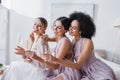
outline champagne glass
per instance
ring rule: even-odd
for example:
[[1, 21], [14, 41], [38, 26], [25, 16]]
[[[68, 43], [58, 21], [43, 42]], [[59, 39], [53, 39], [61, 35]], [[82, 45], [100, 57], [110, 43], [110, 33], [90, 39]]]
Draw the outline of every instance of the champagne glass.
[[[45, 45], [41, 45], [40, 52], [41, 50], [41, 54], [48, 54], [50, 52], [49, 47], [48, 45], [44, 44]], [[47, 59], [47, 57], [42, 57], [44, 60], [45, 62]], [[49, 70], [48, 69], [45, 65], [45, 70]]]
[[25, 49], [28, 50], [28, 46], [29, 42], [28, 40], [25, 40]]
[[17, 45], [20, 46], [21, 42], [21, 33], [19, 31], [17, 34]]
[[[48, 45], [44, 45], [44, 54], [49, 54], [50, 52], [49, 46]], [[47, 56], [44, 60], [46, 61], [47, 60]]]
[[[44, 45], [44, 54], [49, 54], [50, 52], [49, 47], [46, 45]], [[44, 57], [44, 61], [48, 60], [47, 59], [47, 57]], [[45, 64], [45, 70], [46, 70], [50, 69], [46, 67], [46, 66]]]
[[25, 48], [26, 50], [30, 50], [31, 46], [31, 42], [30, 42], [29, 38], [26, 38], [25, 43]]

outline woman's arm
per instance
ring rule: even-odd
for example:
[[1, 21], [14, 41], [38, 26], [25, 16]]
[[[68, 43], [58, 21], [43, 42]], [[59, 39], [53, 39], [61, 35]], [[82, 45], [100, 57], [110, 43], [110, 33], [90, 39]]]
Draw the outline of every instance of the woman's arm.
[[51, 37], [53, 38], [48, 38], [48, 41], [52, 42], [56, 42], [56, 40], [57, 42], [56, 37]]
[[35, 39], [34, 36], [34, 32], [31, 32], [29, 36], [32, 42], [33, 43]]
[[[71, 48], [71, 44], [70, 41], [66, 40], [62, 42], [59, 48], [59, 50], [56, 56], [57, 59], [63, 59], [70, 49]], [[46, 61], [45, 64], [46, 62], [46, 66], [48, 66], [50, 68], [55, 69], [59, 67], [59, 64], [57, 63]], [[48, 55], [47, 57], [45, 53], [43, 56], [49, 58]]]
[[[31, 51], [30, 53], [29, 51], [28, 55], [26, 53], [26, 56], [28, 56], [32, 58], [35, 60], [36, 60], [41, 64], [46, 66], [52, 69], [56, 69], [56, 67], [58, 64], [55, 65], [55, 63], [45, 62], [44, 59], [43, 59], [40, 57], [35, 53]], [[30, 55], [31, 52], [32, 55]]]
[[79, 70], [82, 66], [84, 63], [88, 58], [90, 54], [93, 49], [93, 44], [91, 40], [87, 39], [84, 44], [83, 47], [82, 51], [79, 56], [77, 61], [75, 62], [68, 61], [61, 59], [53, 57], [55, 58], [52, 58], [52, 62], [53, 60], [54, 62], [63, 66], [65, 66], [73, 68]]
[[33, 60], [25, 55], [25, 51], [22, 47], [18, 46], [15, 48], [15, 52], [17, 55], [21, 55], [23, 59], [26, 59], [24, 60], [30, 63], [33, 62], [31, 61]]
[[44, 41], [55, 42], [57, 41], [57, 38], [55, 37], [51, 37], [51, 38], [46, 34], [45, 34], [41, 37]]

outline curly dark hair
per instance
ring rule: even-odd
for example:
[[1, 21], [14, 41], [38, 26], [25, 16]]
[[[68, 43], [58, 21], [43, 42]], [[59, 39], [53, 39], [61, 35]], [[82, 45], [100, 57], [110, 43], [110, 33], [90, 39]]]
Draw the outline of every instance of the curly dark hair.
[[[55, 20], [56, 21], [60, 20], [65, 29], [65, 30], [69, 30], [70, 24], [70, 19], [64, 16], [60, 17]], [[56, 22], [54, 22], [54, 23], [55, 23]]]
[[72, 20], [77, 20], [79, 24], [79, 28], [81, 33], [81, 37], [87, 38], [91, 39], [93, 35], [94, 37], [96, 30], [95, 25], [92, 18], [87, 14], [86, 14], [82, 12], [74, 12], [69, 15], [70, 19], [70, 22], [74, 21]]

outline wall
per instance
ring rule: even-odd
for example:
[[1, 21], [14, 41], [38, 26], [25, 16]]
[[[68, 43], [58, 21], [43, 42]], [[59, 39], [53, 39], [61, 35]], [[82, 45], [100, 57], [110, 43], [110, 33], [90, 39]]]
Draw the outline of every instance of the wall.
[[8, 36], [9, 32], [9, 21], [8, 16], [9, 18], [8, 14], [10, 14], [8, 12], [9, 10], [1, 5], [0, 6], [0, 63], [8, 63], [7, 60], [9, 57], [8, 58], [9, 53], [8, 55], [9, 51], [9, 46], [8, 48], [9, 44], [8, 46], [8, 41], [9, 37], [8, 39], [9, 34]]
[[[71, 0], [18, 0], [20, 1], [16, 0], [11, 0], [11, 6], [10, 4], [11, 9], [25, 16], [33, 17], [34, 18], [38, 16], [43, 16], [47, 19], [49, 23], [49, 27], [47, 33], [51, 35], [50, 36], [54, 33], [51, 32], [50, 22], [52, 21], [50, 21], [51, 6], [52, 3], [90, 3], [95, 4], [94, 18], [96, 26], [96, 35], [93, 39], [95, 45], [95, 49], [103, 49], [110, 53], [111, 54], [112, 54], [114, 46], [115, 46], [115, 42], [116, 36], [118, 29], [114, 28], [112, 25], [117, 17], [120, 17], [120, 10], [118, 8], [120, 7], [119, 3], [120, 5], [120, 0], [73, 0], [75, 1]], [[12, 52], [11, 49], [14, 49], [14, 46], [12, 45], [11, 44], [13, 44], [12, 40], [14, 40], [12, 39], [16, 37], [14, 36], [12, 36], [17, 29], [18, 32], [17, 24], [16, 22], [16, 26], [12, 26], [12, 28], [10, 25], [10, 55], [11, 54], [13, 54], [13, 50]], [[25, 30], [21, 28], [20, 28], [18, 29]], [[12, 55], [10, 56], [12, 59]], [[13, 30], [14, 28], [14, 32]]]
[[24, 45], [23, 45], [25, 40], [26, 40], [32, 29], [33, 24], [34, 20], [34, 18], [29, 17], [22, 15], [19, 14], [12, 10], [10, 10], [9, 13], [10, 21], [9, 19], [10, 23], [10, 24], [9, 28], [10, 26], [9, 30], [10, 34], [8, 35], [10, 36], [9, 39], [10, 42], [9, 43], [10, 46], [9, 47], [10, 51], [9, 49], [10, 55], [10, 61], [19, 60], [20, 58], [20, 56], [17, 56], [15, 53], [15, 48], [17, 45], [17, 34], [20, 33], [21, 33], [21, 39], [22, 41], [21, 46], [24, 47]]

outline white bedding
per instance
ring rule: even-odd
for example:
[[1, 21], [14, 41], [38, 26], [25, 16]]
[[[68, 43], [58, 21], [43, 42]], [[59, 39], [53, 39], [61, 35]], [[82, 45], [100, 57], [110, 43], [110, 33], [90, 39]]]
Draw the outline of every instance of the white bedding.
[[[101, 56], [96, 53], [98, 52], [95, 52], [96, 57], [103, 61], [104, 62], [112, 68], [115, 73], [115, 74], [117, 78], [117, 80], [120, 80], [120, 65], [110, 61], [103, 59], [105, 58], [99, 57]], [[1, 74], [0, 77], [1, 79]], [[6, 67], [6, 66], [5, 65], [5, 67]]]
[[120, 80], [120, 65], [110, 61], [103, 59], [105, 58], [100, 57], [100, 55], [99, 55], [95, 52], [96, 57], [103, 61], [104, 62], [113, 69], [114, 72], [117, 78], [117, 80]]

